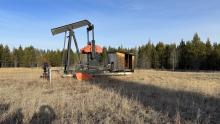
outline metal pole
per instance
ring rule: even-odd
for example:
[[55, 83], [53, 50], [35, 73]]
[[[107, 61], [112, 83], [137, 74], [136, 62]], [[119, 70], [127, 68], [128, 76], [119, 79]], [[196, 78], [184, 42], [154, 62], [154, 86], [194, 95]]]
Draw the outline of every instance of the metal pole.
[[66, 36], [67, 32], [65, 32], [64, 41], [63, 49], [62, 62], [62, 66], [64, 66], [64, 60], [65, 52], [66, 40]]
[[66, 73], [68, 73], [70, 67], [70, 63], [71, 49], [71, 44], [72, 34], [70, 30], [69, 32], [69, 37], [68, 42], [68, 46], [67, 51], [68, 49], [67, 53], [67, 57], [66, 68], [64, 71]]
[[94, 34], [94, 27], [93, 25], [92, 34], [92, 40], [94, 40], [95, 39]]
[[77, 53], [80, 64], [81, 64], [80, 53], [77, 42], [75, 35], [73, 31], [71, 31], [72, 36], [74, 41]]
[[87, 28], [87, 41], [89, 44], [89, 30]]
[[92, 30], [92, 59], [95, 59], [96, 54], [95, 56], [96, 53], [95, 52], [95, 46], [94, 33], [94, 27]]

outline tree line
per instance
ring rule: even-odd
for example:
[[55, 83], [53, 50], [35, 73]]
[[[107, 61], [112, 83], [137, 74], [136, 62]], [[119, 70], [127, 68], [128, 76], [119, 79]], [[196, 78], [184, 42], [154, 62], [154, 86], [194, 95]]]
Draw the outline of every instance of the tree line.
[[[7, 45], [4, 45], [0, 44], [0, 67], [37, 67], [42, 66], [42, 64], [46, 62], [48, 63], [52, 66], [61, 66], [63, 61], [62, 62], [62, 58], [63, 52], [60, 50], [43, 50], [37, 49], [32, 46], [27, 47], [23, 48], [22, 46], [17, 47], [19, 48], [15, 48], [12, 50], [11, 51]], [[76, 54], [72, 51], [71, 52], [71, 59], [73, 60], [77, 60], [72, 58], [76, 58]], [[72, 61], [72, 63], [76, 62], [77, 61]]]
[[[199, 35], [196, 33], [191, 41], [186, 41], [182, 40], [178, 45], [174, 43], [168, 44], [164, 44], [163, 42], [159, 42], [154, 45], [150, 40], [144, 45], [137, 48], [125, 48], [121, 46], [117, 48], [111, 47], [107, 47], [109, 48], [104, 47], [103, 50], [104, 51], [101, 55], [101, 59], [106, 63], [107, 53], [115, 51], [127, 52], [131, 52], [135, 54], [136, 60], [135, 64], [137, 68], [148, 69], [152, 68], [155, 69], [163, 69], [196, 70], [220, 70], [220, 44], [216, 43], [212, 44], [210, 40], [208, 39], [204, 42], [200, 39]], [[64, 62], [63, 56], [65, 52], [58, 50], [45, 50], [37, 49], [32, 46], [26, 47], [18, 46], [20, 47], [10, 50], [8, 46], [0, 44], [0, 67], [39, 67], [45, 62], [49, 63], [52, 66], [61, 66]], [[76, 64], [78, 59], [76, 54], [71, 50], [71, 64]]]
[[187, 41], [181, 40], [180, 44], [179, 45], [173, 44], [165, 44], [162, 42], [160, 42], [155, 45], [150, 42], [150, 41], [145, 45], [139, 47], [137, 51], [137, 67], [140, 68], [144, 68], [165, 69], [169, 69], [190, 70], [220, 70], [220, 44], [216, 43], [212, 44], [208, 37], [206, 42], [201, 41], [201, 40], [198, 34], [196, 33], [191, 41]]

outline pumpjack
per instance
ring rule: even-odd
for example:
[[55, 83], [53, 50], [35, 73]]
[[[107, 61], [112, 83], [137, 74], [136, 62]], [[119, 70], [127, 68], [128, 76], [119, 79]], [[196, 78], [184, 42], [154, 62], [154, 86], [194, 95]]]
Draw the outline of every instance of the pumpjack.
[[[64, 73], [65, 75], [70, 74], [72, 74], [73, 69], [74, 70], [76, 74], [86, 77], [90, 77], [89, 73], [97, 73], [100, 69], [97, 58], [98, 54], [102, 53], [102, 48], [99, 46], [95, 44], [94, 31], [94, 25], [90, 22], [87, 20], [83, 20], [78, 22], [77, 22], [59, 27], [51, 29], [52, 34], [55, 35], [62, 33], [65, 33], [64, 44], [63, 56], [64, 68]], [[80, 50], [79, 49], [77, 41], [75, 35], [74, 30], [83, 27], [87, 27], [87, 46]], [[76, 51], [78, 58], [78, 63], [74, 69], [71, 68], [70, 65], [71, 48], [72, 40], [74, 41], [74, 46], [75, 44]], [[85, 62], [82, 62], [80, 52], [86, 55], [87, 60], [86, 64]], [[67, 44], [67, 48], [65, 48], [66, 46], [66, 38], [68, 38]], [[92, 38], [90, 42], [90, 34], [92, 34]], [[66, 49], [67, 53], [65, 55], [65, 51]], [[65, 35], [69, 34], [68, 37]]]
[[[94, 25], [90, 22], [87, 20], [83, 20], [81, 21], [66, 25], [51, 29], [52, 35], [56, 35], [61, 33], [65, 33], [64, 42], [63, 54], [62, 58], [63, 68], [61, 69], [56, 69], [50, 68], [48, 73], [50, 82], [51, 82], [51, 79], [52, 75], [51, 71], [58, 71], [63, 70], [62, 78], [63, 77], [75, 76], [77, 80], [85, 80], [93, 78], [93, 76], [97, 76], [108, 75], [112, 76], [117, 75], [123, 75], [132, 74], [129, 72], [132, 72], [134, 63], [134, 57], [132, 54], [128, 53], [123, 53], [117, 52], [108, 54], [108, 64], [106, 65], [101, 65], [99, 61], [100, 59], [100, 55], [103, 51], [102, 47], [101, 47], [95, 43], [94, 30]], [[79, 49], [77, 41], [75, 35], [74, 30], [83, 27], [88, 27], [86, 28], [87, 34], [87, 44], [84, 48], [80, 49]], [[73, 67], [71, 64], [71, 50], [72, 40], [73, 40], [78, 58], [78, 63]], [[127, 70], [128, 69], [131, 71], [127, 72]], [[67, 41], [67, 47], [66, 44], [66, 39]], [[91, 40], [90, 42], [90, 38], [91, 36]]]

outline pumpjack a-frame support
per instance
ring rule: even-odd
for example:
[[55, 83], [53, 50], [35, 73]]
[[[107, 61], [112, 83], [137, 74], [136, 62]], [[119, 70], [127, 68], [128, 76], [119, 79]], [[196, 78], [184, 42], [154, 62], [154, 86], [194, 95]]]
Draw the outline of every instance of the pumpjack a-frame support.
[[[91, 30], [92, 32], [92, 52], [91, 59], [95, 59], [96, 54], [95, 49], [94, 31], [94, 25], [93, 25], [87, 20], [83, 20], [75, 23], [70, 24], [55, 28], [51, 29], [52, 34], [55, 35], [65, 32], [64, 44], [64, 48], [65, 48], [65, 43], [66, 35], [67, 31], [69, 33], [68, 40], [67, 49], [67, 53], [65, 57], [64, 55], [64, 73], [66, 74], [70, 71], [70, 67], [71, 51], [71, 45], [72, 39], [73, 39], [76, 49], [77, 55], [79, 60], [79, 64], [81, 64], [80, 53], [78, 46], [77, 40], [76, 39], [75, 34], [73, 30], [79, 28], [86, 26], [87, 26], [87, 41], [90, 42], [90, 37], [89, 35]], [[64, 52], [66, 50], [62, 51]]]

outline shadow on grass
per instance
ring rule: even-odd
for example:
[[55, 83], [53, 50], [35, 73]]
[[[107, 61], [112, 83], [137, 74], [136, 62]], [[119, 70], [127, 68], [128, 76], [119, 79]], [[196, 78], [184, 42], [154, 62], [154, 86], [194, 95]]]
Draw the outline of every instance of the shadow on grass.
[[46, 105], [42, 106], [41, 106], [39, 110], [39, 112], [35, 113], [32, 117], [31, 122], [30, 120], [30, 124], [51, 124], [54, 120], [56, 117], [56, 115], [54, 111], [50, 106]]
[[8, 111], [8, 110], [10, 106], [9, 104], [0, 104], [0, 116], [7, 111]]
[[[24, 116], [22, 113], [22, 109], [18, 109], [15, 111], [9, 113], [7, 112], [9, 109], [9, 105], [5, 104], [0, 105], [0, 112], [3, 114], [0, 114], [0, 124], [23, 124], [23, 120]], [[52, 122], [56, 117], [56, 116], [52, 108], [46, 105], [40, 107], [39, 112], [33, 114], [32, 118], [29, 123], [32, 124], [51, 124]]]
[[149, 107], [157, 111], [157, 112], [161, 112], [169, 116], [172, 120], [176, 119], [177, 115], [179, 115], [181, 119], [179, 120], [182, 122], [193, 121], [191, 122], [198, 123], [220, 123], [220, 99], [215, 97], [205, 96], [201, 94], [193, 92], [179, 91], [168, 89], [162, 88], [155, 86], [147, 84], [143, 84], [136, 82], [121, 80], [106, 76], [105, 77], [101, 76], [103, 77], [97, 77], [92, 81], [90, 81], [91, 84], [96, 85], [103, 89], [110, 90], [120, 94], [121, 96], [126, 97], [129, 99], [136, 100], [140, 103], [145, 107]]
[[10, 113], [7, 113], [10, 107], [9, 104], [1, 104], [0, 107], [0, 124], [23, 124], [23, 119], [24, 117], [21, 111], [21, 109], [17, 109], [17, 110]]

